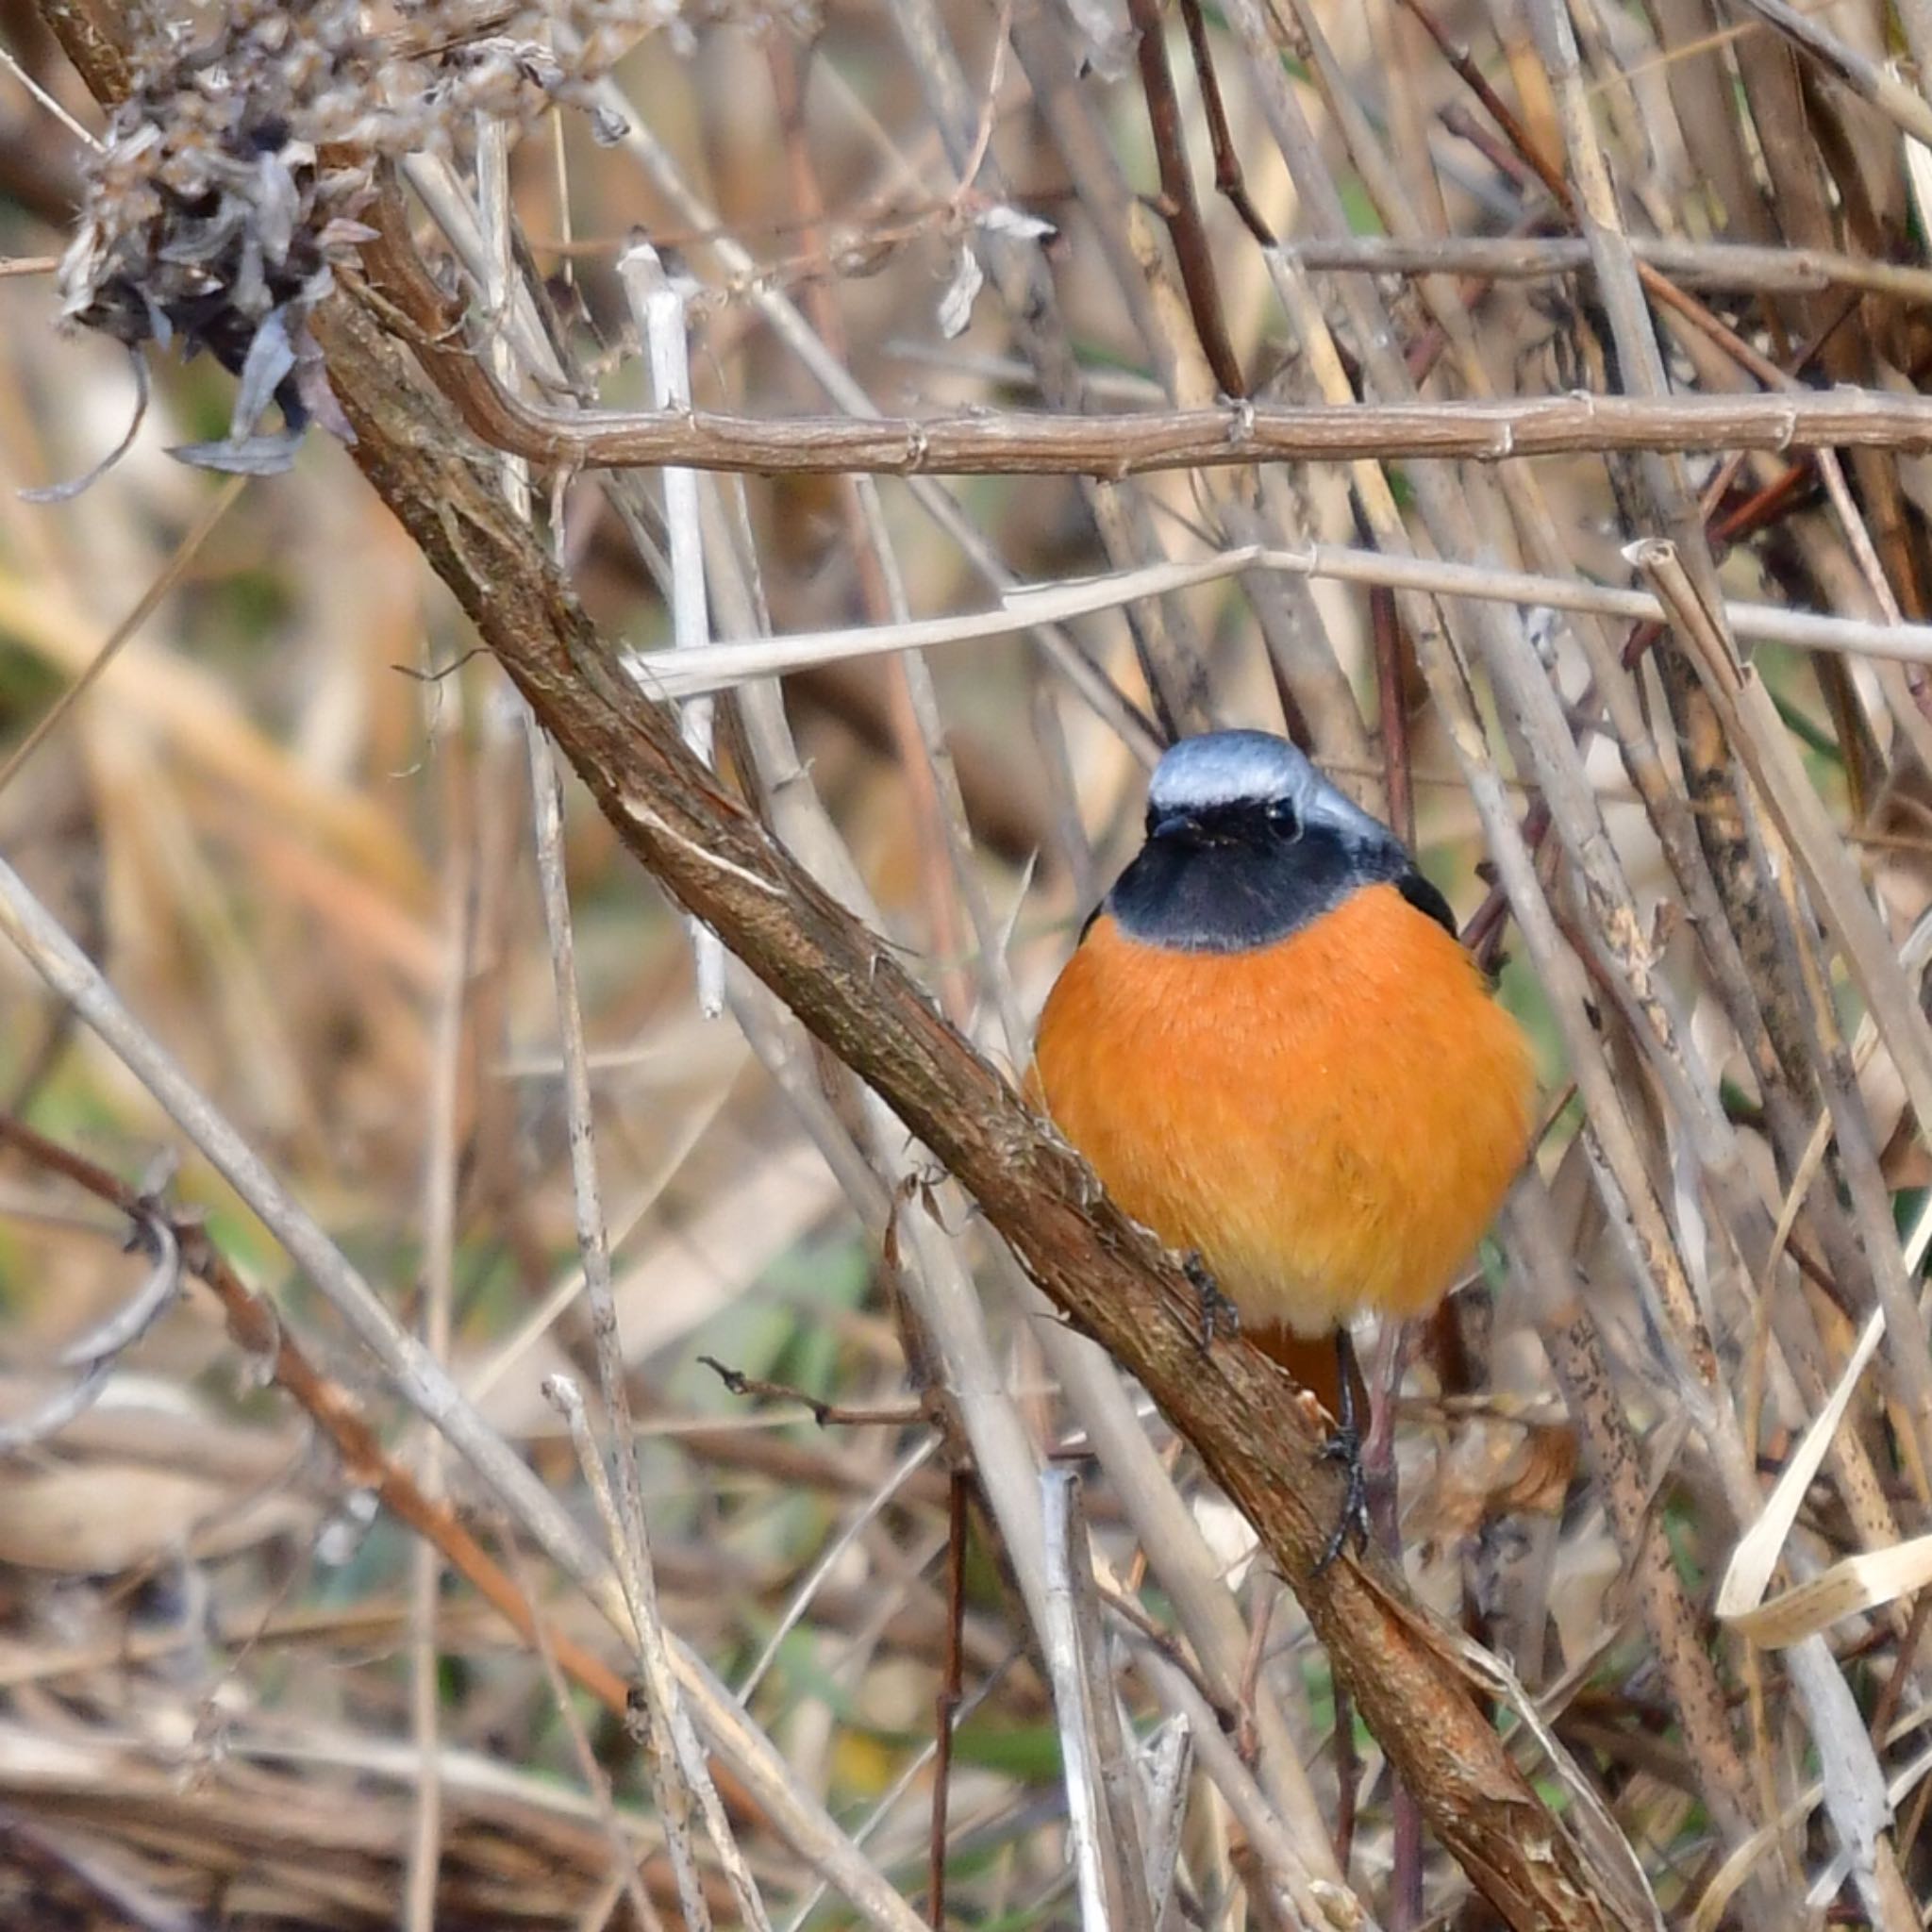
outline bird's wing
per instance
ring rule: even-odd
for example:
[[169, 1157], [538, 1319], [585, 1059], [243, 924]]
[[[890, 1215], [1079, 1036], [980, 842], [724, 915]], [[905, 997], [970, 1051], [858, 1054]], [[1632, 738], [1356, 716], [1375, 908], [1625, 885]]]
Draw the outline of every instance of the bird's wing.
[[1452, 908], [1438, 889], [1411, 865], [1393, 880], [1402, 896], [1408, 904], [1436, 921], [1454, 938], [1460, 939], [1459, 929]]

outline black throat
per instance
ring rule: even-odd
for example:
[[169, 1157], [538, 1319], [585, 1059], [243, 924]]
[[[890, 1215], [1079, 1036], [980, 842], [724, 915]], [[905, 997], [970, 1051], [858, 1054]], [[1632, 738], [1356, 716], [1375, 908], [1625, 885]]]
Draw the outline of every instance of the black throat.
[[1276, 943], [1311, 924], [1365, 886], [1392, 883], [1409, 903], [1455, 934], [1455, 917], [1440, 893], [1423, 876], [1392, 832], [1374, 838], [1318, 823], [1284, 830], [1258, 806], [1243, 804], [1194, 814], [1179, 824], [1151, 825], [1149, 840], [1113, 886], [1103, 906], [1128, 938], [1170, 951], [1236, 953]]

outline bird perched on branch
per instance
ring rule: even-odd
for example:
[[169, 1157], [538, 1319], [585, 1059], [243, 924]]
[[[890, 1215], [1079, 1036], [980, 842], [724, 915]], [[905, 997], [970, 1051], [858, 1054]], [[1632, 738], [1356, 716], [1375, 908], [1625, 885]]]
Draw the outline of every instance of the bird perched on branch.
[[1048, 998], [1037, 1030], [1035, 1083], [1047, 1110], [1121, 1207], [1201, 1270], [1205, 1315], [1230, 1305], [1245, 1331], [1340, 1418], [1332, 1447], [1350, 1469], [1350, 1506], [1327, 1556], [1362, 1522], [1364, 1499], [1347, 1322], [1361, 1309], [1402, 1320], [1435, 1307], [1470, 1258], [1526, 1154], [1535, 1083], [1528, 1042], [1458, 939], [1450, 909], [1391, 830], [1342, 795], [1291, 742], [1262, 732], [1230, 729], [1180, 741], [1162, 757], [1150, 785], [1144, 844], [1096, 910]]

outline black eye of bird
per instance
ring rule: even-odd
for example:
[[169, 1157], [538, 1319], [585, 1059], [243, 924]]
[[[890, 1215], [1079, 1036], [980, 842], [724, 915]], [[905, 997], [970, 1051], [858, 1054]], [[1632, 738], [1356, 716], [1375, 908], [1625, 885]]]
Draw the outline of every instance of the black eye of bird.
[[1287, 799], [1276, 799], [1269, 803], [1266, 813], [1269, 824], [1280, 835], [1291, 839], [1300, 837], [1301, 825], [1294, 805]]

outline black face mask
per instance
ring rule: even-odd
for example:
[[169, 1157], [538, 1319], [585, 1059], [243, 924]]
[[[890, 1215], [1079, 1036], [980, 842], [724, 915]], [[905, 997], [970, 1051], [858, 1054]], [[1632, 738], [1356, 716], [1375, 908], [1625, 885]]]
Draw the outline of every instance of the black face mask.
[[1196, 952], [1239, 952], [1277, 942], [1305, 928], [1367, 885], [1393, 883], [1413, 905], [1455, 933], [1454, 915], [1393, 835], [1379, 827], [1368, 834], [1323, 823], [1302, 824], [1289, 801], [1245, 801], [1188, 811], [1149, 812], [1147, 842], [1112, 888], [1104, 905], [1128, 938], [1165, 949]]

